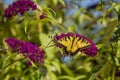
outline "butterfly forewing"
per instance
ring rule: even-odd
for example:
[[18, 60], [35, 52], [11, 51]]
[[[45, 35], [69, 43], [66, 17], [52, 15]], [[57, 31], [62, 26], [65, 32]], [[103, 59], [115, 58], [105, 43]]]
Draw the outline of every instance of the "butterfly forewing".
[[65, 47], [67, 51], [70, 51], [71, 49], [71, 44], [72, 46], [71, 41], [72, 43], [73, 39], [72, 37], [64, 37], [64, 38], [58, 41], [58, 43]]
[[90, 41], [89, 43], [86, 39], [82, 38], [81, 38], [77, 41], [77, 45], [79, 49], [82, 49], [90, 46]]

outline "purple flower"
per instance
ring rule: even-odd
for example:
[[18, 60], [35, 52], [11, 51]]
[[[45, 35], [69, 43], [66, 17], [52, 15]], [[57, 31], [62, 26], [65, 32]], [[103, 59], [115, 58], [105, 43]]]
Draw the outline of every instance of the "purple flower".
[[92, 46], [83, 50], [82, 51], [86, 54], [90, 56], [95, 56], [97, 54], [98, 50], [96, 46], [94, 45], [90, 45]]
[[[24, 55], [25, 57], [30, 59], [31, 60], [35, 63], [38, 64], [43, 63], [44, 57], [44, 51], [35, 44], [27, 42], [22, 41], [17, 39], [11, 38], [6, 39], [5, 41], [8, 45], [12, 51], [15, 51], [19, 53]], [[28, 63], [30, 63], [29, 60]]]
[[15, 16], [16, 16], [19, 12], [22, 16], [26, 10], [27, 12], [31, 7], [32, 10], [36, 10], [37, 8], [36, 4], [30, 0], [19, 0], [15, 2], [14, 2], [10, 5], [9, 6], [5, 11], [5, 16], [8, 18], [12, 18], [10, 17]]
[[65, 40], [65, 37], [70, 37], [70, 36], [74, 37], [78, 38], [76, 37], [82, 38], [89, 42], [90, 43], [90, 47], [87, 47], [81, 50], [80, 51], [88, 55], [89, 56], [95, 56], [97, 54], [98, 50], [93, 41], [92, 41], [86, 37], [81, 35], [77, 33], [75, 34], [70, 32], [65, 34], [64, 33], [59, 35], [54, 36], [53, 41], [55, 42], [56, 46], [60, 48], [64, 48], [64, 49], [66, 48], [62, 46], [64, 45], [62, 45], [58, 42], [56, 41], [62, 40], [64, 38]]
[[44, 13], [40, 13], [42, 14], [38, 17], [41, 19], [43, 19], [47, 17], [48, 16]]

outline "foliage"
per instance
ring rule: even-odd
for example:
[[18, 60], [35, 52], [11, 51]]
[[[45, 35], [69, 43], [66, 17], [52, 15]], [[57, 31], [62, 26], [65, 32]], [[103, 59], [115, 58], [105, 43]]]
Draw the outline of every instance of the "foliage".
[[[7, 19], [4, 14], [5, 8], [5, 4], [1, 2], [0, 5], [0, 39], [0, 80], [119, 80], [120, 78], [120, 62], [119, 64], [120, 58], [120, 7], [120, 3], [114, 2], [113, 3], [112, 0], [107, 1], [109, 2], [104, 2], [104, 0], [101, 0], [98, 4], [93, 6], [89, 6], [85, 8], [79, 5], [76, 1], [81, 4], [81, 0], [79, 1], [77, 0], [75, 1], [69, 0], [72, 1], [71, 3], [63, 0], [34, 0], [38, 8], [38, 10], [32, 11], [30, 11], [21, 16], [22, 15], [17, 15], [12, 17], [11, 19]], [[63, 56], [61, 55], [62, 51], [53, 45], [52, 40], [53, 39], [48, 36], [52, 36], [58, 33], [66, 33], [69, 32], [76, 32], [88, 37], [89, 38], [93, 41], [94, 41], [97, 46], [99, 51], [95, 57], [90, 57], [83, 54], [78, 54], [74, 56], [72, 61], [66, 61], [62, 60]], [[4, 41], [7, 38], [16, 38], [24, 41], [28, 41], [34, 43], [38, 45], [45, 50], [45, 58], [44, 63], [38, 66], [36, 66], [33, 62], [31, 67], [25, 63], [29, 59], [25, 59], [23, 55], [17, 54], [17, 52], [11, 52], [8, 48], [8, 47]], [[76, 5], [78, 5], [77, 8], [76, 9]], [[47, 45], [49, 44], [50, 46]]]

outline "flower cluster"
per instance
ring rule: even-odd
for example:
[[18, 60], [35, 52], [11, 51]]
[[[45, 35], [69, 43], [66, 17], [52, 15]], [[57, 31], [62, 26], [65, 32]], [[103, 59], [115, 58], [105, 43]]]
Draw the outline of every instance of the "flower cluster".
[[12, 18], [10, 17], [15, 16], [16, 16], [19, 12], [22, 16], [26, 10], [27, 11], [31, 8], [33, 9], [31, 10], [36, 10], [37, 8], [36, 4], [30, 0], [19, 0], [15, 2], [14, 2], [10, 5], [9, 6], [5, 11], [5, 16], [8, 18]]
[[44, 51], [37, 46], [37, 45], [32, 43], [26, 42], [16, 39], [12, 38], [9, 38], [4, 41], [8, 44], [8, 45], [12, 51], [16, 51], [21, 54], [22, 54], [27, 58], [28, 58], [34, 62], [34, 63], [38, 64], [43, 63], [44, 57]]
[[72, 36], [82, 38], [86, 40], [90, 43], [90, 47], [87, 47], [81, 50], [81, 52], [82, 52], [90, 56], [95, 56], [97, 54], [98, 50], [94, 43], [95, 42], [93, 42], [89, 39], [84, 36], [81, 35], [77, 33], [76, 34], [72, 33], [66, 33], [68, 34], [63, 34], [54, 36], [54, 40], [57, 47], [58, 46], [60, 48], [64, 48], [58, 43], [56, 42], [59, 40], [60, 40], [65, 37]]

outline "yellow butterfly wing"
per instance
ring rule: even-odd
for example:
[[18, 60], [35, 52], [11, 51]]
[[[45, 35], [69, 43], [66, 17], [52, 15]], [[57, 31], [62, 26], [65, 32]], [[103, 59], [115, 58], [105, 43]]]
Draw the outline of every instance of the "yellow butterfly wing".
[[84, 38], [80, 38], [79, 37], [75, 38], [73, 45], [72, 49], [71, 47], [71, 52], [75, 54], [75, 53], [77, 50], [81, 50], [85, 48], [90, 46], [90, 43], [86, 40]]
[[66, 49], [68, 53], [71, 49], [73, 38], [72, 36], [68, 37], [65, 37], [62, 39], [58, 41], [58, 42], [66, 48]]

